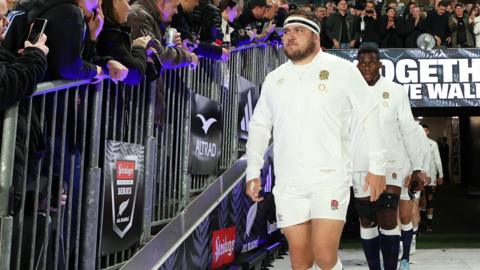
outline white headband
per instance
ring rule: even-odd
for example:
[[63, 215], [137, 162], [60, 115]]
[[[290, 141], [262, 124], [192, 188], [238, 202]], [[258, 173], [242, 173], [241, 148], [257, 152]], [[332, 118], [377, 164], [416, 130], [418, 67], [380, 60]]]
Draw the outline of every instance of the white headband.
[[320, 29], [319, 25], [315, 22], [306, 18], [298, 16], [291, 16], [287, 18], [284, 23], [284, 29], [286, 26], [293, 25], [302, 26], [307, 28], [316, 34], [320, 35]]

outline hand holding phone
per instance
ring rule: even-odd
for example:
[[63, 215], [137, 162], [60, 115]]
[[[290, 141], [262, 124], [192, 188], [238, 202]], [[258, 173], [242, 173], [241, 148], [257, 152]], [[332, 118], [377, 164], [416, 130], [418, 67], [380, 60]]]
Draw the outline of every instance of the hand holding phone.
[[[46, 45], [47, 36], [42, 32], [44, 32], [47, 20], [43, 19], [36, 19], [34, 23], [32, 24], [31, 29], [26, 41], [24, 43], [24, 48], [33, 47], [35, 47], [43, 51], [44, 54], [47, 55], [49, 51], [49, 49]], [[19, 54], [23, 54], [24, 50], [23, 48], [18, 51]]]
[[30, 43], [35, 44], [37, 43], [44, 32], [46, 26], [48, 21], [46, 19], [40, 18], [36, 18], [32, 24], [31, 27], [30, 32], [27, 38], [27, 39]]

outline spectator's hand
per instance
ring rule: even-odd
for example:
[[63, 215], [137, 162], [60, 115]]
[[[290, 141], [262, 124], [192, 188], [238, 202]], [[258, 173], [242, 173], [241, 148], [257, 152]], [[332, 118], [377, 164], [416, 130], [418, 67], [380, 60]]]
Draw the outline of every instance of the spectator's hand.
[[356, 43], [356, 40], [352, 40], [349, 44], [350, 49], [351, 48], [354, 48]]
[[443, 177], [439, 177], [437, 180], [437, 184], [440, 185], [442, 185], [444, 181]]
[[249, 198], [254, 202], [259, 202], [263, 200], [265, 198], [259, 196], [261, 195], [259, 194], [262, 188], [261, 185], [261, 180], [260, 178], [256, 178], [246, 182], [246, 193]]
[[181, 33], [177, 32], [175, 35], [173, 40], [174, 44], [178, 47], [182, 46], [182, 44]]
[[66, 193], [63, 187], [62, 188], [62, 193], [60, 197], [60, 203], [61, 207], [62, 207], [66, 205], [67, 199], [68, 198]]
[[449, 44], [451, 43], [451, 37], [447, 37], [446, 39], [446, 43]]
[[191, 54], [192, 60], [190, 66], [191, 69], [195, 69], [198, 65], [198, 56], [196, 54], [192, 53]]
[[372, 18], [376, 20], [377, 18], [377, 14], [375, 10], [374, 11], [373, 9]]
[[104, 15], [101, 8], [100, 4], [99, 3], [99, 7], [96, 8], [96, 16], [92, 13], [88, 16], [87, 17], [88, 26], [90, 34], [90, 40], [95, 42], [103, 27], [104, 21]]
[[122, 81], [127, 77], [128, 73], [128, 68], [127, 68], [119, 62], [115, 60], [110, 60], [109, 62], [108, 60], [107, 66], [109, 71], [109, 75], [111, 79], [114, 83], [117, 83], [118, 81]]
[[145, 48], [147, 47], [148, 43], [151, 39], [151, 37], [149, 36], [142, 36], [144, 37], [140, 37], [134, 40], [132, 44], [133, 46], [137, 46]]
[[333, 42], [333, 47], [338, 49], [339, 47], [340, 49], [340, 44], [338, 40], [334, 39], [332, 40]]
[[222, 48], [222, 52], [221, 61], [223, 61], [224, 62], [229, 60], [230, 56], [230, 50], [226, 49], [227, 48]]
[[364, 191], [367, 191], [370, 186], [370, 201], [373, 202], [377, 200], [380, 195], [385, 189], [386, 187], [385, 176], [376, 175], [369, 172], [365, 178]]
[[182, 45], [183, 49], [190, 53], [193, 52], [197, 47], [198, 49], [198, 44], [197, 42], [193, 42], [189, 39], [185, 39], [184, 41], [183, 39]]
[[435, 35], [434, 37], [435, 37], [436, 42], [437, 46], [440, 46], [441, 44], [441, 38]]
[[257, 35], [257, 32], [252, 30], [248, 31], [246, 31], [246, 33], [250, 38], [251, 41], [255, 39]]
[[[31, 47], [35, 47], [43, 51], [44, 54], [47, 55], [49, 51], [49, 48], [45, 45], [47, 38], [48, 37], [44, 34], [43, 33], [37, 42], [38, 43], [33, 44], [27, 40], [27, 41], [24, 42], [24, 48]], [[21, 54], [23, 54], [23, 49], [18, 52]]]
[[415, 23], [414, 23], [416, 27], [418, 24], [419, 24], [421, 16], [420, 18], [420, 15], [416, 15], [414, 18], [415, 19]]
[[146, 51], [148, 59], [147, 60], [147, 61], [151, 60], [149, 61], [153, 60], [151, 58], [152, 55], [157, 53], [156, 49], [152, 47], [149, 47]]
[[270, 21], [270, 22], [267, 29], [267, 33], [270, 34], [275, 30], [276, 24], [275, 25], [274, 21]]
[[388, 21], [387, 24], [387, 29], [394, 28], [395, 28], [395, 24], [394, 21]]
[[92, 80], [90, 83], [91, 84], [96, 84], [100, 82], [104, 79], [104, 76], [102, 68], [100, 66], [96, 66], [97, 74]]
[[425, 175], [425, 174], [420, 171], [414, 171], [411, 175], [411, 182], [417, 182], [417, 186], [415, 190], [415, 191], [419, 191], [423, 190], [423, 188], [426, 182]]
[[426, 185], [430, 184], [432, 179], [430, 178], [432, 177], [426, 177], [425, 185]]
[[475, 17], [477, 17], [473, 14], [471, 15], [470, 15], [469, 19], [469, 23], [472, 25], [476, 24], [475, 23]]

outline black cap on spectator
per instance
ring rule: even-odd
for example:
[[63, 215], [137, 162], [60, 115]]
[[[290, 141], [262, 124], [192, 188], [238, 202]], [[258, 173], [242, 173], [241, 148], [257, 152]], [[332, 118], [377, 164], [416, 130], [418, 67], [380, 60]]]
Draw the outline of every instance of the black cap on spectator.
[[248, 5], [248, 6], [250, 9], [254, 9], [256, 7], [269, 7], [270, 5], [269, 6], [266, 0], [249, 0]]
[[290, 11], [295, 10], [298, 8], [297, 5], [292, 3], [293, 4], [289, 4], [289, 9]]

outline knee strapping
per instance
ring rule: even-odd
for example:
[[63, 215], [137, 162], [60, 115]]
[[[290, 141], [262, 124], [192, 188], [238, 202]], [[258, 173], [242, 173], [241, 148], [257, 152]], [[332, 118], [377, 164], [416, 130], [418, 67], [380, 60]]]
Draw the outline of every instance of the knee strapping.
[[397, 226], [397, 212], [399, 200], [399, 196], [395, 194], [391, 193], [382, 193], [376, 203], [377, 205], [377, 216], [378, 214], [377, 222], [379, 226], [383, 229], [387, 230], [391, 230]]
[[377, 221], [376, 212], [376, 208], [375, 204], [368, 201], [357, 199], [355, 199], [355, 207], [362, 224], [361, 223], [362, 227], [371, 227], [375, 226]]
[[376, 207], [377, 205], [378, 210], [389, 209], [397, 210], [399, 203], [400, 196], [393, 193], [392, 193], [385, 192], [381, 194], [376, 202]]

